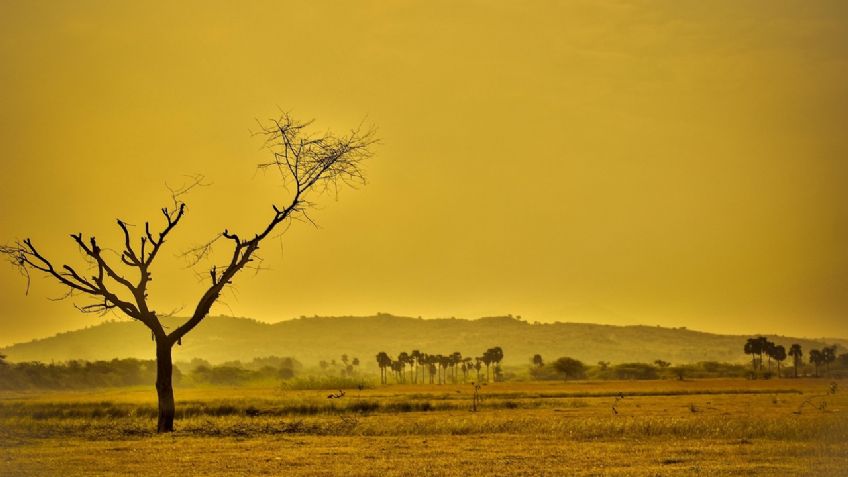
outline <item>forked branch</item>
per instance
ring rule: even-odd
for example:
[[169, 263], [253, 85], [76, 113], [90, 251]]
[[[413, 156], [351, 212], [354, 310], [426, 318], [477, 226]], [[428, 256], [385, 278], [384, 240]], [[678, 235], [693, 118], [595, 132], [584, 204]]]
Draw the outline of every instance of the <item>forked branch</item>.
[[275, 170], [280, 176], [289, 196], [286, 207], [272, 205], [273, 213], [264, 227], [248, 239], [238, 234], [225, 230], [215, 239], [186, 253], [195, 263], [210, 254], [212, 245], [221, 237], [227, 239], [233, 246], [229, 262], [223, 267], [213, 266], [210, 270], [211, 284], [199, 299], [193, 315], [181, 326], [168, 336], [173, 341], [179, 340], [205, 318], [225, 287], [230, 284], [236, 275], [253, 261], [262, 241], [268, 237], [283, 223], [294, 218], [304, 218], [312, 223], [307, 213], [312, 204], [308, 200], [310, 195], [330, 190], [337, 192], [340, 186], [356, 186], [364, 183], [365, 179], [361, 167], [361, 162], [371, 156], [371, 148], [377, 141], [374, 130], [355, 129], [343, 136], [335, 136], [329, 133], [319, 134], [311, 133], [307, 129], [311, 122], [300, 122], [285, 113], [280, 118], [272, 120], [266, 125], [260, 124], [261, 130], [256, 134], [264, 136], [266, 145], [272, 153], [273, 161], [258, 164], [259, 170]]

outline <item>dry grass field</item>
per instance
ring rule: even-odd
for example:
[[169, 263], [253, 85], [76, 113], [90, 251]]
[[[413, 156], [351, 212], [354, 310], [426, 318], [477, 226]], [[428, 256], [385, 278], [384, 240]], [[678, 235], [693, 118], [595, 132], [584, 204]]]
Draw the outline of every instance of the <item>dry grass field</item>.
[[385, 386], [361, 391], [348, 390], [342, 399], [327, 399], [327, 391], [291, 391], [269, 388], [197, 388], [177, 390], [177, 433], [155, 435], [155, 392], [148, 388], [76, 392], [7, 393], [0, 395], [0, 476], [184, 475], [470, 476], [507, 475], [537, 476], [544, 475], [848, 475], [848, 389], [839, 382], [834, 394], [830, 380], [784, 380], [763, 381], [723, 380], [532, 383], [498, 383], [482, 387], [479, 412], [470, 412], [472, 385]]

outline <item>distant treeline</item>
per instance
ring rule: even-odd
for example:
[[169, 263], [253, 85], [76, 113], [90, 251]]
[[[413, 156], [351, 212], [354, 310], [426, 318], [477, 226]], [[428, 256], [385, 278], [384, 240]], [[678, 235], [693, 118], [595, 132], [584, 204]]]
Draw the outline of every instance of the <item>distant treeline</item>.
[[[499, 347], [490, 348], [478, 357], [464, 357], [458, 352], [449, 355], [429, 354], [416, 350], [400, 353], [395, 360], [382, 351], [376, 357], [380, 370], [379, 381], [388, 385], [388, 374], [392, 373], [396, 383], [440, 384], [491, 381], [556, 380], [634, 380], [712, 378], [771, 378], [795, 376], [809, 376], [848, 377], [848, 353], [839, 353], [836, 346], [810, 350], [805, 361], [799, 345], [792, 345], [786, 355], [780, 351], [781, 347], [759, 337], [747, 341], [743, 351], [753, 357], [750, 365], [705, 361], [692, 364], [675, 365], [660, 359], [650, 363], [633, 362], [613, 364], [603, 360], [591, 366], [571, 357], [560, 357], [548, 363], [538, 353], [531, 358], [529, 367], [508, 366], [502, 368], [503, 350]], [[281, 385], [288, 389], [333, 389], [370, 387], [377, 382], [377, 376], [359, 371], [359, 359], [342, 355], [341, 363], [321, 361], [319, 365], [308, 370], [294, 358], [273, 356], [256, 358], [249, 362], [231, 361], [216, 365], [201, 359], [176, 363], [174, 370], [174, 384], [182, 386], [209, 385], [237, 386], [242, 385]], [[116, 359], [108, 361], [73, 361], [49, 364], [38, 362], [9, 363], [0, 354], [0, 390], [53, 389], [74, 389], [150, 385], [156, 380], [156, 364], [154, 360]], [[780, 367], [787, 354], [792, 360], [791, 367]]]
[[747, 377], [748, 369], [744, 365], [707, 361], [691, 364], [673, 366], [664, 360], [657, 360], [653, 363], [641, 363], [637, 362], [613, 364], [603, 361], [593, 365], [586, 365], [578, 360], [566, 356], [546, 364], [538, 354], [533, 359], [533, 364], [530, 370], [530, 377], [534, 380], [555, 380], [578, 379], [603, 380], [644, 380], [667, 379], [708, 378], [722, 378]]
[[245, 363], [238, 361], [229, 361], [216, 366], [202, 359], [195, 359], [188, 363], [177, 363], [175, 367], [182, 367], [188, 372], [182, 384], [238, 385], [257, 383], [276, 384], [283, 380], [294, 378], [303, 367], [295, 358], [270, 356], [271, 357], [254, 358], [251, 362]]
[[[38, 362], [8, 363], [0, 354], [0, 389], [11, 390], [42, 389], [74, 389], [150, 385], [156, 381], [156, 362], [152, 360], [124, 359], [114, 359], [110, 361], [71, 361], [63, 363], [44, 363]], [[203, 360], [194, 360], [189, 363], [179, 363], [173, 370], [173, 384], [190, 385], [239, 385], [255, 383], [278, 383], [282, 380], [293, 378], [302, 366], [296, 359], [273, 357], [257, 358], [246, 364], [236, 361], [214, 366]]]
[[[148, 361], [133, 359], [115, 359], [110, 361], [71, 361], [64, 363], [52, 363], [48, 364], [39, 362], [7, 363], [0, 365], [0, 389], [73, 389], [143, 385], [148, 385], [156, 381], [156, 364], [153, 360]], [[181, 382], [182, 374], [177, 368], [174, 368], [174, 383]]]

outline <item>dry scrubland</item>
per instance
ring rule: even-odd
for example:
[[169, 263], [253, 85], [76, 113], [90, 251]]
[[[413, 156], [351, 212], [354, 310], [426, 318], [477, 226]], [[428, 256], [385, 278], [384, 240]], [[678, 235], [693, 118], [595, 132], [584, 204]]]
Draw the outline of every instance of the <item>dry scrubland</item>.
[[177, 432], [170, 435], [155, 435], [155, 391], [145, 388], [69, 393], [7, 393], [0, 395], [0, 476], [87, 475], [379, 475], [384, 476], [419, 475], [472, 476], [495, 475], [848, 475], [848, 385], [831, 394], [829, 380], [781, 380], [765, 381], [723, 380], [548, 383], [500, 383], [483, 386], [480, 412], [470, 412], [471, 385], [386, 386], [360, 391], [350, 389], [342, 400], [326, 399], [327, 391], [287, 391], [264, 388], [199, 388], [178, 390]]

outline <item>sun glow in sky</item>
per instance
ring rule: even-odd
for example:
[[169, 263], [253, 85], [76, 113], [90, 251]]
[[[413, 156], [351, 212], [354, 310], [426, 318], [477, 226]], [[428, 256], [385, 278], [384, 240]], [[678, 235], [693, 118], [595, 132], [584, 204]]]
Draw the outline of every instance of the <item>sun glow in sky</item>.
[[[571, 321], [678, 326], [717, 332], [847, 336], [848, 325], [848, 3], [760, 1], [576, 2], [329, 2], [81, 2], [0, 2], [0, 242], [29, 237], [54, 260], [81, 263], [67, 234], [82, 232], [118, 249], [121, 238], [115, 217], [133, 224], [159, 220], [158, 211], [169, 199], [165, 184], [179, 185], [187, 175], [203, 174], [210, 184], [187, 197], [189, 210], [155, 271], [151, 299], [159, 313], [192, 308], [204, 286], [176, 255], [228, 228], [248, 235], [265, 221], [283, 190], [254, 166], [268, 157], [251, 130], [281, 109], [340, 133], [361, 123], [377, 125], [382, 142], [367, 165], [368, 186], [326, 197], [314, 215], [321, 228], [296, 222], [283, 238], [265, 246], [262, 273], [242, 275], [214, 312], [274, 321], [305, 315], [362, 315], [380, 312], [429, 317], [517, 314], [530, 321]], [[63, 293], [47, 279], [34, 277], [28, 298], [24, 282], [11, 266], [0, 267], [0, 346], [102, 321], [101, 317], [80, 315], [68, 301], [47, 301]]]

